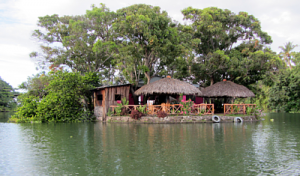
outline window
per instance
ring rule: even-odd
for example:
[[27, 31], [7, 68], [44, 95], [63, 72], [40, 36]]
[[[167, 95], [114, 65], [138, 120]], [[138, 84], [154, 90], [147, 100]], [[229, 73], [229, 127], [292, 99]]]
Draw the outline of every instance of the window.
[[98, 94], [97, 96], [97, 100], [96, 103], [97, 101], [96, 106], [102, 106], [103, 96], [102, 94]]
[[119, 94], [115, 94], [115, 101], [121, 100], [121, 95]]
[[103, 96], [104, 95], [101, 94], [97, 95], [97, 100], [103, 100]]

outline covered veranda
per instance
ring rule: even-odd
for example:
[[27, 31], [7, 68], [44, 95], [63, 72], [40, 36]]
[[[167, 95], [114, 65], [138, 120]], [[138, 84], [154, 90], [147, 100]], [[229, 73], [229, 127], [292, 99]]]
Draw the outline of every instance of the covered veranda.
[[[247, 108], [253, 109], [257, 106], [254, 104], [235, 104], [233, 103], [235, 98], [240, 98], [255, 97], [255, 94], [245, 86], [237, 84], [231, 81], [227, 81], [226, 79], [221, 82], [216, 83], [210, 86], [205, 88], [202, 92], [203, 93], [203, 97], [210, 98], [216, 98], [223, 99], [223, 109], [224, 115], [229, 114], [246, 114]], [[227, 103], [226, 99], [227, 100], [231, 100], [231, 103]]]
[[[202, 92], [197, 88], [189, 83], [174, 79], [169, 76], [159, 80], [143, 86], [135, 92], [135, 95], [140, 96], [144, 96], [147, 101], [145, 101], [144, 105], [127, 105], [123, 107], [127, 109], [129, 114], [133, 109], [137, 109], [137, 107], [143, 106], [147, 106], [147, 113], [150, 115], [156, 115], [160, 110], [168, 114], [177, 114], [184, 113], [184, 109], [183, 104], [186, 103], [190, 103], [191, 107], [190, 108], [190, 113], [195, 114], [213, 114], [214, 110], [213, 104], [198, 104], [189, 102], [189, 100], [180, 102], [179, 95], [187, 95], [202, 96]], [[116, 108], [113, 105], [112, 108]]]
[[[183, 112], [182, 108], [182, 104], [180, 104], [179, 95], [188, 95], [201, 96], [202, 92], [194, 86], [186, 82], [171, 78], [172, 77], [168, 76], [166, 78], [159, 80], [149, 84], [145, 85], [139, 89], [134, 93], [137, 95], [144, 95], [147, 99], [147, 107], [149, 114], [155, 114], [159, 111], [163, 111], [169, 114], [175, 114], [179, 112]], [[194, 113], [198, 113], [205, 108], [206, 109], [205, 105], [196, 104], [193, 102], [192, 109]], [[211, 106], [207, 113], [213, 113]]]

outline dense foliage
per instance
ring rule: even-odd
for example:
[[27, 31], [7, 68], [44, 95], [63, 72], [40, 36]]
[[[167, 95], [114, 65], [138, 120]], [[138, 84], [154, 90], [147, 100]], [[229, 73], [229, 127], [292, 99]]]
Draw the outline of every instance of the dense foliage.
[[[91, 94], [90, 90], [97, 81], [98, 77], [91, 73], [87, 73], [84, 77], [77, 72], [73, 72], [57, 71], [55, 72], [50, 72], [47, 76], [49, 81], [43, 89], [44, 95], [40, 96], [33, 91], [29, 91], [20, 96], [20, 101], [21, 105], [18, 107], [17, 112], [14, 117], [16, 121], [19, 119], [24, 120], [46, 122], [70, 122], [88, 120], [92, 120], [89, 111], [93, 109], [92, 105]], [[35, 76], [34, 78], [44, 80], [44, 76], [40, 77]], [[32, 83], [28, 82], [30, 87], [35, 87]], [[29, 81], [33, 80], [29, 77]]]
[[142, 113], [137, 110], [132, 110], [131, 114], [130, 115], [131, 118], [136, 120], [140, 119], [143, 115], [143, 113]]
[[167, 115], [167, 113], [163, 111], [158, 111], [157, 113], [157, 117], [162, 118], [166, 117]]
[[14, 100], [14, 96], [18, 94], [18, 93], [15, 92], [11, 85], [10, 85], [6, 82], [0, 77], [0, 112], [3, 111], [9, 111], [13, 110], [16, 106], [16, 101]]
[[278, 77], [279, 80], [276, 83], [270, 90], [269, 99], [270, 104], [270, 108], [275, 110], [277, 111], [295, 113], [295, 112], [299, 113], [300, 111], [300, 70], [299, 66], [291, 70], [286, 70], [280, 73]]
[[[170, 75], [175, 78], [198, 84], [205, 87], [223, 79], [227, 79], [247, 87], [257, 94], [255, 98], [239, 100], [235, 101], [254, 103], [265, 110], [275, 110], [289, 112], [299, 112], [299, 73], [300, 53], [292, 51], [296, 46], [289, 42], [279, 48], [283, 51], [278, 54], [271, 50], [267, 45], [272, 43], [272, 39], [266, 32], [262, 31], [260, 21], [252, 15], [245, 12], [234, 13], [227, 9], [221, 9], [214, 7], [199, 9], [189, 7], [182, 10], [183, 18], [189, 24], [181, 24], [173, 20], [167, 13], [156, 6], [141, 4], [132, 5], [115, 11], [110, 11], [103, 3], [98, 7], [93, 5], [91, 10], [87, 10], [86, 14], [78, 16], [68, 16], [48, 15], [38, 19], [38, 29], [33, 32], [32, 36], [41, 42], [41, 52], [31, 52], [30, 57], [35, 58], [42, 69], [51, 70], [48, 74], [44, 72], [29, 78], [27, 82], [21, 84], [20, 88], [26, 89], [27, 93], [23, 94], [19, 98], [21, 104], [15, 117], [18, 121], [60, 121], [64, 122], [69, 121], [89, 120], [88, 112], [93, 109], [90, 88], [103, 84], [107, 85], [131, 83], [136, 87], [142, 79], [145, 83], [149, 83], [151, 77], [155, 75], [162, 76]], [[9, 98], [1, 98], [12, 94], [0, 92], [1, 101], [0, 106], [8, 106]], [[125, 110], [121, 106], [117, 108], [119, 114], [124, 114]], [[133, 116], [138, 119], [138, 110]], [[13, 90], [6, 86], [9, 93]], [[135, 101], [138, 98], [133, 93]], [[191, 111], [187, 107], [184, 111]], [[73, 72], [60, 71], [68, 70]]]

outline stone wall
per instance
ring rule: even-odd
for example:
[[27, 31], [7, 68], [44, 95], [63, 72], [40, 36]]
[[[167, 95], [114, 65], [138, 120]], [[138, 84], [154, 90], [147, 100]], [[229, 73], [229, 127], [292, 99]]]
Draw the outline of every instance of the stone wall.
[[94, 114], [97, 120], [102, 121], [104, 120], [103, 115], [103, 107], [101, 106], [95, 106], [94, 109]]
[[[130, 123], [128, 122], [135, 123], [212, 123], [212, 117], [211, 115], [208, 115], [204, 116], [168, 116], [164, 118], [155, 117], [151, 116], [144, 116], [139, 120], [135, 120], [128, 116], [118, 116], [106, 117], [106, 121], [109, 122], [117, 122]], [[236, 117], [230, 116], [219, 116], [221, 120], [220, 122], [233, 122], [233, 119]], [[253, 116], [245, 116], [240, 118], [244, 119], [242, 120], [245, 121], [257, 121], [257, 119]]]

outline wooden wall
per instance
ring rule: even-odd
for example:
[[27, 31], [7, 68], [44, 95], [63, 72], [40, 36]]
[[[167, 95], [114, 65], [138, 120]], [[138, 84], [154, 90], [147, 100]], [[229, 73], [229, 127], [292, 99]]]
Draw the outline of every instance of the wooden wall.
[[[105, 91], [103, 88], [102, 90], [98, 90], [94, 92], [94, 96], [95, 100], [94, 102], [94, 106], [103, 106], [104, 108], [105, 104]], [[103, 99], [101, 103], [97, 98], [97, 95], [101, 95], [102, 94]]]
[[[117, 101], [115, 101], [115, 94], [119, 94], [121, 95], [121, 99], [125, 97], [129, 102], [130, 96], [129, 98], [130, 89], [130, 85], [125, 85], [127, 86], [123, 86], [109, 87], [103, 88], [94, 92], [94, 103], [95, 111], [97, 106], [97, 112], [99, 116], [100, 110], [103, 117], [105, 117], [108, 110], [111, 105], [117, 105]], [[102, 103], [98, 100], [97, 99], [97, 95], [100, 95], [101, 93], [103, 98]], [[99, 107], [103, 107], [103, 111], [102, 108]]]
[[104, 113], [105, 115], [108, 111], [108, 108], [112, 105], [117, 105], [117, 101], [115, 101], [115, 94], [119, 94], [121, 95], [121, 99], [125, 97], [126, 97], [127, 100], [129, 100], [130, 85], [125, 85], [127, 86], [113, 87], [109, 87], [105, 88], [105, 96], [102, 97], [105, 97], [105, 106]]
[[195, 99], [195, 103], [198, 104], [204, 103], [203, 97], [196, 96]]

